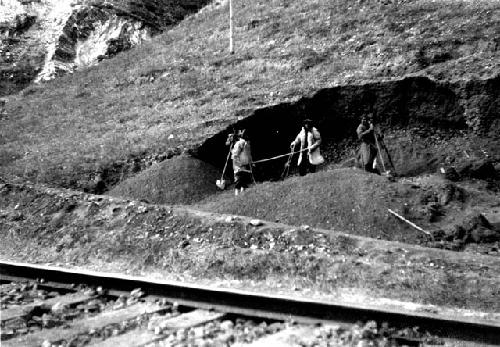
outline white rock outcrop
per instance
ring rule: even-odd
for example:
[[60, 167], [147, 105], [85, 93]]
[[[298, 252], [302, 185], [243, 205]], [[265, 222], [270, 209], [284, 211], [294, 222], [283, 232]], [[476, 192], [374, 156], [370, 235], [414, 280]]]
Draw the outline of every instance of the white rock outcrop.
[[140, 44], [165, 28], [178, 22], [188, 14], [197, 11], [210, 0], [0, 0], [0, 96], [18, 91], [33, 81], [39, 82], [72, 72], [76, 69], [93, 65], [122, 51]]

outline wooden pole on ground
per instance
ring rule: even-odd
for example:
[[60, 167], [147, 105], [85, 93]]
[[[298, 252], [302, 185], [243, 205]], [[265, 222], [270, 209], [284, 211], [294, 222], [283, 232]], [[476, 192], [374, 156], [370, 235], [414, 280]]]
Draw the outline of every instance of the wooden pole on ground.
[[390, 209], [388, 209], [388, 212], [392, 214], [401, 220], [405, 222], [414, 228], [432, 237], [432, 234], [429, 232], [425, 230], [408, 220], [403, 217], [394, 211]]

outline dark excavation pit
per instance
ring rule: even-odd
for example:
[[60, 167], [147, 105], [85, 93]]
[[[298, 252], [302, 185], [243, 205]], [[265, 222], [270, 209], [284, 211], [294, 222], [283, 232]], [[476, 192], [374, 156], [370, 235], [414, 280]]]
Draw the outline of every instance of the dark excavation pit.
[[[439, 152], [437, 145], [446, 147], [446, 142], [468, 134], [498, 141], [499, 115], [500, 98], [496, 90], [500, 85], [500, 77], [491, 80], [450, 83], [440, 83], [421, 76], [394, 81], [342, 86], [322, 90], [309, 97], [305, 97], [296, 102], [276, 105], [255, 110], [251, 115], [233, 124], [207, 140], [190, 154], [218, 167], [223, 168], [228, 148], [225, 143], [228, 135], [236, 129], [247, 129], [251, 143], [254, 161], [288, 153], [290, 143], [300, 130], [302, 119], [310, 118], [321, 133], [323, 141], [321, 148], [328, 163], [340, 163], [355, 156], [358, 145], [356, 130], [362, 115], [372, 113], [376, 124], [388, 135], [388, 145], [399, 174], [409, 176], [436, 171], [440, 165], [455, 161], [454, 154], [459, 156], [462, 152], [450, 147], [450, 153]], [[258, 181], [280, 179], [287, 157], [257, 165], [254, 174]]]

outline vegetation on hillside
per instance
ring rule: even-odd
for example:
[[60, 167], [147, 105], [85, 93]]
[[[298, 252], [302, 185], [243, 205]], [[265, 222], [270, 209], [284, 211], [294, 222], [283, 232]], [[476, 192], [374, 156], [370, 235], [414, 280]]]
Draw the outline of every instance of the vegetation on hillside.
[[382, 2], [373, 0], [361, 1], [329, 0], [260, 0], [248, 2], [235, 1], [235, 26], [236, 54], [228, 55], [228, 11], [225, 5], [194, 15], [150, 42], [87, 70], [41, 85], [30, 87], [7, 103], [5, 113], [0, 119], [0, 172], [61, 186], [81, 188], [97, 171], [133, 157], [193, 146], [252, 109], [271, 104], [294, 100], [322, 88], [340, 84], [401, 77], [410, 74], [424, 74], [439, 79], [486, 78], [498, 74], [500, 63], [498, 48], [500, 33], [500, 3], [488, 1], [436, 1], [422, 0]]

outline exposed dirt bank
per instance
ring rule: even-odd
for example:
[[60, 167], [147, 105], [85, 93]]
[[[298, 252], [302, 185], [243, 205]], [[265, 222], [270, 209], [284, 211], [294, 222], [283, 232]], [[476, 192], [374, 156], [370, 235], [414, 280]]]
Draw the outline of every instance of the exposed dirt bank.
[[[500, 162], [500, 96], [498, 92], [500, 85], [500, 77], [487, 80], [464, 81], [452, 83], [436, 81], [421, 77], [391, 81], [341, 86], [321, 90], [294, 103], [287, 103], [261, 108], [249, 113], [246, 117], [205, 141], [193, 154], [203, 160], [223, 166], [226, 136], [235, 128], [245, 128], [249, 131], [254, 159], [266, 158], [287, 152], [289, 144], [295, 137], [301, 126], [301, 120], [307, 117], [313, 119], [322, 136], [325, 155], [330, 162], [340, 162], [352, 156], [356, 145], [355, 132], [361, 116], [372, 112], [375, 123], [387, 134], [386, 143], [393, 157], [398, 174], [411, 175], [434, 171], [438, 165], [458, 165], [472, 156]], [[279, 177], [285, 158], [281, 161], [259, 166], [256, 173], [263, 179]]]
[[498, 257], [484, 256], [430, 249], [399, 243], [375, 240], [326, 231], [290, 227], [283, 224], [267, 223], [254, 227], [247, 218], [196, 212], [178, 208], [151, 205], [70, 191], [13, 184], [0, 184], [0, 209], [1, 257], [32, 262], [49, 262], [76, 265], [114, 271], [126, 269], [132, 272], [148, 271], [160, 273], [171, 278], [197, 280], [239, 281], [272, 286], [293, 288], [296, 293], [307, 295], [312, 291], [328, 296], [382, 297], [431, 304], [495, 312], [500, 311], [500, 261]]

